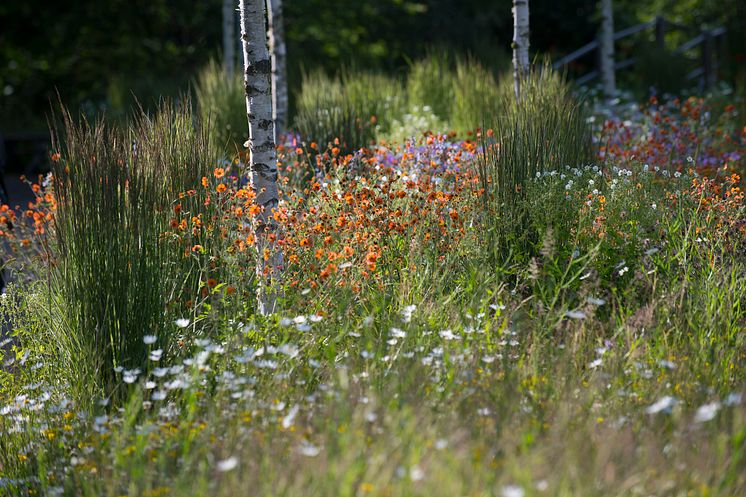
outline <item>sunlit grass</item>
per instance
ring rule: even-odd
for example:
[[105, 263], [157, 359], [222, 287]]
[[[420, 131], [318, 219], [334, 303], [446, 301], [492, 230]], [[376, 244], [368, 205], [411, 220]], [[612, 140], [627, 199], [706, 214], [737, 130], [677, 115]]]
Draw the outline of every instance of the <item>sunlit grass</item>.
[[[694, 161], [680, 171], [638, 161], [621, 151], [639, 145], [631, 123], [617, 149], [619, 159], [597, 160], [579, 110], [561, 81], [548, 73], [536, 78], [522, 109], [505, 100], [507, 114], [477, 141], [458, 140], [454, 135], [428, 134], [403, 143], [348, 150], [325, 128], [329, 142], [290, 139], [279, 147], [282, 200], [275, 214], [287, 263], [277, 316], [254, 314], [253, 194], [235, 175], [237, 165], [218, 162], [186, 113], [167, 110], [118, 134], [78, 125], [56, 162], [56, 174], [89, 174], [86, 184], [55, 178], [54, 188], [38, 189], [44, 200], [27, 217], [34, 243], [23, 244], [18, 230], [4, 236], [18, 250], [36, 250], [41, 234], [74, 241], [82, 251], [58, 253], [50, 246], [50, 279], [42, 270], [31, 285], [10, 287], [0, 306], [17, 342], [0, 377], [0, 490], [10, 495], [289, 495], [410, 496], [740, 495], [746, 487], [746, 333], [746, 215], [741, 179], [723, 166], [707, 179]], [[91, 345], [104, 324], [125, 330], [130, 363], [120, 365]], [[102, 358], [112, 368], [107, 373], [119, 396], [91, 387]], [[712, 154], [744, 152], [742, 145], [714, 141]], [[84, 305], [102, 312], [66, 315], [55, 310]], [[56, 204], [48, 233], [33, 232]], [[131, 142], [136, 141], [141, 170], [119, 164], [135, 165]]]

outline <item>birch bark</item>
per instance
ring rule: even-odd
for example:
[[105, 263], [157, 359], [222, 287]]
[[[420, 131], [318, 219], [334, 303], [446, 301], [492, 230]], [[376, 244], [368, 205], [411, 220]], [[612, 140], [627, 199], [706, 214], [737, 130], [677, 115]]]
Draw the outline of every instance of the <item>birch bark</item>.
[[529, 0], [513, 0], [513, 5], [512, 10], [514, 22], [514, 31], [512, 44], [513, 52], [514, 84], [514, 90], [517, 102], [521, 101], [521, 81], [529, 73]]
[[272, 67], [273, 111], [273, 116], [275, 123], [275, 141], [277, 141], [277, 136], [286, 130], [288, 109], [288, 95], [286, 61], [286, 51], [282, 0], [267, 0], [269, 35], [269, 43]]
[[255, 203], [261, 207], [261, 212], [253, 218], [260, 263], [257, 267], [259, 283], [259, 309], [262, 314], [270, 314], [275, 311], [276, 299], [276, 285], [280, 280], [283, 263], [281, 251], [276, 243], [277, 227], [273, 212], [278, 206], [278, 198], [276, 153], [272, 115], [271, 76], [271, 64], [267, 47], [264, 0], [239, 0], [247, 114], [249, 129], [249, 138], [245, 145], [250, 151], [249, 172], [251, 185], [256, 195]]
[[612, 99], [616, 94], [615, 72], [614, 65], [614, 30], [612, 0], [601, 0], [601, 19], [600, 54], [601, 76], [604, 94], [607, 99]]
[[235, 38], [235, 9], [233, 0], [223, 0], [222, 14], [223, 18], [223, 64], [225, 72], [228, 77], [232, 77], [235, 70], [235, 52], [234, 48]]

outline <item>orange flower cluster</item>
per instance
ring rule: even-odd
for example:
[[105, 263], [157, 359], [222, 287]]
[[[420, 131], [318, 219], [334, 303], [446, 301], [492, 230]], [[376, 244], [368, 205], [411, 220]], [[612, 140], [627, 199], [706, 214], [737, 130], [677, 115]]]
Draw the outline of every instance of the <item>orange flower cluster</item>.
[[599, 147], [599, 159], [622, 165], [632, 162], [646, 163], [653, 167], [683, 171], [695, 166], [700, 173], [710, 174], [726, 164], [732, 169], [742, 168], [746, 157], [746, 130], [736, 129], [737, 115], [734, 106], [726, 106], [721, 112], [717, 112], [707, 104], [703, 98], [691, 97], [683, 101], [676, 99], [663, 103], [652, 97], [648, 105], [637, 114], [626, 119], [620, 118], [609, 119], [604, 122]]
[[49, 253], [46, 241], [46, 237], [49, 227], [53, 221], [57, 205], [54, 196], [49, 192], [45, 192], [40, 185], [42, 181], [41, 176], [38, 183], [34, 184], [22, 178], [31, 188], [35, 197], [34, 201], [28, 203], [25, 210], [17, 205], [13, 207], [6, 205], [0, 206], [0, 236], [6, 243], [17, 262], [23, 264], [27, 262], [32, 264], [35, 259], [48, 260]]
[[709, 236], [715, 236], [728, 242], [738, 239], [742, 242], [746, 242], [746, 206], [744, 190], [741, 185], [741, 177], [737, 174], [731, 174], [722, 181], [705, 178], [693, 178], [691, 187], [686, 193], [697, 202], [712, 224], [715, 232]]
[[[287, 278], [292, 286], [316, 288], [323, 286], [348, 287], [356, 293], [365, 285], [374, 284], [381, 285], [384, 275], [394, 272], [394, 268], [412, 268], [413, 260], [412, 253], [429, 251], [440, 258], [455, 248], [466, 232], [464, 222], [469, 216], [476, 178], [471, 174], [451, 170], [446, 172], [431, 158], [401, 150], [393, 152], [398, 159], [392, 164], [385, 160], [392, 151], [382, 146], [375, 151], [364, 150], [354, 156], [338, 157], [333, 146], [330, 152], [314, 156], [317, 167], [315, 177], [305, 188], [290, 195], [275, 217], [283, 226], [284, 238], [282, 242], [288, 266]], [[299, 159], [289, 171], [303, 167], [302, 154]]]

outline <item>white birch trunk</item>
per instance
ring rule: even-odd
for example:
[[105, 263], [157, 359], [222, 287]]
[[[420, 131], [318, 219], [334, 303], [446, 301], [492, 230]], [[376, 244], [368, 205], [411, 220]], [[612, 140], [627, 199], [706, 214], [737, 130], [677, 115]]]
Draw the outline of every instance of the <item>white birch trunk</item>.
[[275, 124], [275, 141], [277, 141], [277, 136], [286, 130], [288, 109], [288, 95], [286, 61], [286, 49], [284, 31], [284, 25], [282, 5], [282, 0], [267, 0], [269, 35], [269, 43], [272, 65], [273, 112]]
[[232, 77], [235, 70], [235, 61], [236, 59], [234, 47], [235, 39], [235, 9], [233, 0], [223, 0], [223, 6], [222, 10], [223, 20], [223, 65], [227, 77]]
[[604, 95], [608, 99], [614, 98], [616, 94], [614, 50], [614, 30], [612, 0], [601, 0], [601, 22], [600, 45], [600, 61], [601, 77]]
[[278, 206], [278, 197], [276, 153], [272, 113], [271, 76], [271, 64], [267, 48], [264, 0], [239, 0], [247, 113], [249, 128], [249, 138], [246, 144], [250, 153], [249, 170], [251, 185], [256, 195], [256, 202], [262, 209], [254, 220], [257, 247], [260, 261], [257, 268], [259, 284], [259, 309], [262, 314], [270, 314], [275, 311], [276, 299], [276, 286], [280, 281], [283, 263], [281, 250], [270, 235], [277, 235], [277, 225], [272, 213]]
[[514, 84], [514, 90], [517, 102], [521, 101], [521, 80], [528, 74], [530, 66], [529, 57], [529, 0], [513, 0], [513, 5], [512, 10], [514, 22], [514, 31], [512, 44], [513, 52]]

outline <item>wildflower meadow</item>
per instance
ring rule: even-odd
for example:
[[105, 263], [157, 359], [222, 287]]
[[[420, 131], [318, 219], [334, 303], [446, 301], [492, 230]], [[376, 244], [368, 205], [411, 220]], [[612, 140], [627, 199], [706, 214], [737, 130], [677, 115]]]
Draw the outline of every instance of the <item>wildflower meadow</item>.
[[[155, 110], [137, 108], [128, 119], [86, 118], [57, 105], [51, 117], [50, 173], [26, 179], [33, 201], [0, 207], [2, 258], [9, 281], [0, 299], [3, 330], [0, 377], [0, 496], [502, 496], [746, 496], [746, 135], [742, 94], [724, 89], [640, 98], [622, 93], [613, 101], [577, 88], [564, 74], [540, 62], [521, 81], [522, 98], [515, 99], [513, 73], [488, 69], [476, 59], [432, 52], [396, 76], [349, 67], [335, 76], [309, 70], [294, 101], [293, 121], [276, 138], [278, 204], [268, 212], [250, 178], [251, 153], [243, 145], [246, 114], [243, 77], [222, 78], [222, 66], [212, 61], [195, 79], [193, 96], [162, 100]], [[277, 300], [273, 312], [262, 312], [258, 303], [268, 291]]]

